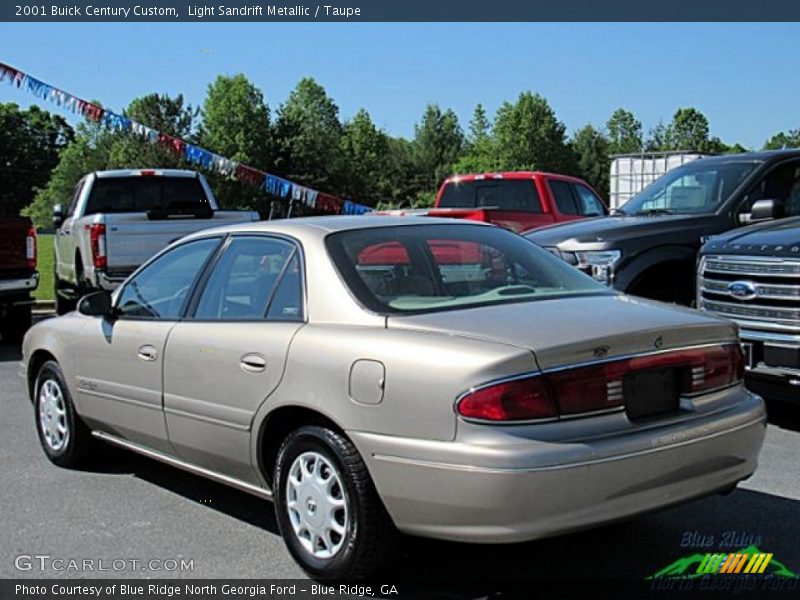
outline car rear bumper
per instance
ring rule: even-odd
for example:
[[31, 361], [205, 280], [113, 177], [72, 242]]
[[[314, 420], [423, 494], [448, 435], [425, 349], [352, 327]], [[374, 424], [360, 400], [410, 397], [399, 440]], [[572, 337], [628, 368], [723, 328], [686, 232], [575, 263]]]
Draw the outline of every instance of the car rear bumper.
[[517, 439], [507, 448], [488, 443], [468, 446], [454, 442], [431, 442], [355, 432], [348, 432], [367, 463], [376, 487], [399, 530], [422, 536], [462, 541], [496, 543], [530, 540], [590, 527], [676, 504], [730, 488], [753, 473], [765, 434], [766, 414], [763, 401], [740, 386], [727, 393], [739, 395], [737, 403], [724, 411], [668, 427], [659, 427], [640, 432], [589, 440], [556, 443]]
[[0, 279], [0, 297], [17, 296], [25, 296], [32, 292], [38, 287], [39, 279], [39, 274], [36, 272], [26, 277], [9, 279]]

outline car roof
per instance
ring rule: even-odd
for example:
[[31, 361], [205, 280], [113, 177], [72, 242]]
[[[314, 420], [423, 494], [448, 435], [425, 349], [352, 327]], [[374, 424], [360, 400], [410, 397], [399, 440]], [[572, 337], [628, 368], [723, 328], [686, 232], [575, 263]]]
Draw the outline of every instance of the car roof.
[[538, 176], [542, 177], [559, 178], [578, 181], [583, 181], [576, 177], [564, 174], [554, 173], [542, 171], [500, 171], [494, 172], [476, 173], [452, 176], [445, 179], [444, 184], [459, 182], [470, 182], [478, 180], [487, 180], [508, 179], [512, 180], [527, 179], [532, 179]]
[[195, 171], [180, 169], [152, 169], [144, 168], [142, 169], [123, 169], [100, 171], [94, 171], [95, 177], [102, 178], [139, 177], [144, 173], [154, 176], [197, 178], [199, 174]]
[[707, 157], [686, 163], [688, 165], [696, 164], [700, 162], [707, 164], [710, 162], [721, 163], [744, 162], [754, 161], [765, 162], [800, 157], [800, 149], [783, 149], [779, 150], [773, 150], [721, 155]]
[[355, 216], [317, 216], [242, 223], [223, 226], [200, 231], [187, 237], [200, 237], [211, 234], [228, 233], [274, 233], [300, 237], [306, 236], [323, 237], [331, 233], [351, 230], [403, 226], [439, 225], [454, 226], [470, 226], [493, 227], [487, 223], [446, 218], [406, 216], [368, 215]]

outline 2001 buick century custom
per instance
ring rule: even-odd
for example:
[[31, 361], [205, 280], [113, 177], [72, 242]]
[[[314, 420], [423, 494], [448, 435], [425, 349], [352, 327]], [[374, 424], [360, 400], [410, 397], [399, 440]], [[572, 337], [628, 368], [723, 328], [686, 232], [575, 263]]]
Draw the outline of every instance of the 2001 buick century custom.
[[764, 403], [741, 385], [742, 359], [734, 325], [694, 311], [631, 298], [615, 293], [514, 233], [486, 225], [427, 218], [332, 217], [230, 226], [194, 234], [179, 241], [141, 267], [115, 293], [98, 292], [82, 299], [79, 311], [37, 324], [25, 338], [22, 366], [35, 407], [36, 427], [46, 455], [57, 465], [72, 467], [89, 456], [100, 439], [273, 499], [280, 529], [291, 553], [308, 572], [319, 577], [353, 577], [371, 572], [385, 560], [396, 530], [424, 536], [481, 543], [527, 540], [599, 524], [728, 489], [753, 473], [765, 431]]

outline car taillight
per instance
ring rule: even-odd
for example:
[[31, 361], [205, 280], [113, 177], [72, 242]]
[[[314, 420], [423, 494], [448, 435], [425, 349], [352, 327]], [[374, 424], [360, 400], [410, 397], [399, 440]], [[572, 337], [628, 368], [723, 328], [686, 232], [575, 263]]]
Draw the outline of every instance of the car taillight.
[[680, 393], [684, 395], [696, 394], [732, 385], [743, 380], [744, 364], [741, 348], [737, 343], [665, 352], [606, 362], [582, 367], [570, 368], [479, 388], [463, 396], [457, 405], [458, 414], [465, 417], [490, 421], [519, 421], [595, 412], [623, 407], [625, 403], [625, 377], [637, 373], [657, 370], [676, 369], [680, 376]]
[[106, 229], [104, 224], [92, 224], [90, 227], [90, 242], [93, 264], [95, 268], [101, 269], [107, 267], [106, 244]]
[[26, 267], [32, 270], [36, 269], [37, 263], [37, 239], [35, 227], [31, 225], [28, 230], [26, 237]]
[[521, 379], [489, 385], [470, 392], [461, 397], [457, 404], [457, 411], [462, 417], [491, 421], [518, 421], [554, 417], [558, 415], [556, 406], [541, 377], [534, 376]]

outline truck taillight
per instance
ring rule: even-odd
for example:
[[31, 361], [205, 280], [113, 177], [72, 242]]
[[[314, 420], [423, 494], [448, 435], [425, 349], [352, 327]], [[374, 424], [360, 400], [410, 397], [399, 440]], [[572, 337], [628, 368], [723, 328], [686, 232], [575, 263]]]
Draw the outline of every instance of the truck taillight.
[[31, 225], [28, 230], [26, 237], [26, 267], [31, 270], [37, 269], [37, 236], [35, 227]]
[[95, 268], [101, 269], [107, 267], [106, 242], [106, 229], [104, 224], [92, 224], [90, 227], [90, 242], [93, 264]]
[[596, 412], [623, 407], [625, 403], [625, 377], [636, 373], [664, 369], [676, 369], [680, 375], [680, 394], [691, 395], [721, 388], [738, 383], [743, 379], [744, 363], [741, 349], [738, 343], [672, 351], [617, 360], [581, 367], [571, 368], [481, 387], [464, 395], [457, 403], [457, 413], [464, 417], [495, 422], [529, 420]]

